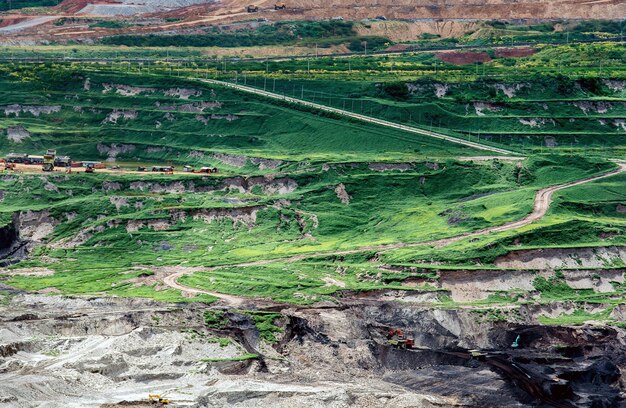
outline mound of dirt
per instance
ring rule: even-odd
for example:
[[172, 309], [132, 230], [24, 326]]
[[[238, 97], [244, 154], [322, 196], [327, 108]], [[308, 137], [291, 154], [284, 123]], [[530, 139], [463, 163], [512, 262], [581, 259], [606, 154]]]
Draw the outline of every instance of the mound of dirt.
[[487, 62], [491, 60], [490, 56], [485, 52], [469, 52], [440, 52], [436, 54], [437, 58], [447, 63], [458, 65], [473, 64], [477, 62]]

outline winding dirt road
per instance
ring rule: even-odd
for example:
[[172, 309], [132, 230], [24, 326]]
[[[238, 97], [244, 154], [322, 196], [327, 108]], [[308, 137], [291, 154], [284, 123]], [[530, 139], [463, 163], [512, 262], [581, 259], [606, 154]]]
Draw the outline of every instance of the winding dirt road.
[[[567, 183], [547, 187], [538, 191], [535, 196], [533, 212], [520, 220], [463, 234], [449, 238], [415, 243], [401, 243], [365, 246], [353, 249], [310, 253], [282, 258], [268, 259], [236, 264], [216, 266], [204, 270], [209, 271], [230, 267], [241, 267], [265, 265], [280, 261], [290, 263], [312, 258], [330, 256], [339, 256], [371, 251], [384, 251], [393, 249], [424, 246], [439, 247], [446, 246], [463, 239], [512, 230], [528, 225], [544, 217], [549, 209], [552, 201], [552, 197], [555, 192], [568, 188], [610, 177], [626, 171], [626, 162], [616, 162], [618, 168], [606, 173]], [[190, 272], [183, 271], [169, 275], [163, 279], [164, 284], [187, 293], [196, 294], [206, 294], [216, 297], [228, 304], [235, 306], [252, 301], [253, 299], [224, 294], [197, 289], [185, 286], [176, 281]]]

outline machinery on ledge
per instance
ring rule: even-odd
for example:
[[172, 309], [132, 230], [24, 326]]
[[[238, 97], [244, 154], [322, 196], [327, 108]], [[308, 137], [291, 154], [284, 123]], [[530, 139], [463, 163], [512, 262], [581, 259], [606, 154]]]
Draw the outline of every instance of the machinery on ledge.
[[154, 394], [149, 394], [149, 401], [151, 404], [164, 405], [169, 405], [172, 401], [169, 399], [165, 398], [160, 395]]
[[216, 168], [206, 167], [202, 167], [198, 170], [195, 169], [191, 166], [186, 165], [183, 169], [184, 172], [199, 174], [213, 174], [218, 173], [218, 169]]
[[174, 172], [174, 167], [172, 166], [153, 166], [151, 170], [153, 172], [159, 172], [169, 174], [173, 174]]
[[43, 157], [43, 160], [42, 171], [46, 172], [50, 172], [54, 171], [54, 168], [56, 156], [56, 150], [52, 149], [48, 149], [46, 153]]
[[[23, 153], [9, 153], [4, 157], [0, 157], [0, 164], [4, 164], [0, 170], [6, 171], [8, 170], [21, 171], [29, 169], [25, 166], [41, 165], [41, 171], [46, 172], [51, 172], [60, 171], [56, 168], [64, 168], [66, 173], [71, 174], [73, 169], [84, 168], [84, 173], [93, 173], [99, 169], [107, 169], [107, 165], [99, 161], [75, 161], [71, 160], [70, 156], [58, 156], [56, 149], [48, 149], [45, 154], [40, 156]], [[156, 165], [148, 167], [141, 165], [136, 167], [136, 171], [141, 172], [150, 171], [154, 173], [174, 174], [175, 168], [170, 162], [168, 165]], [[213, 174], [218, 173], [218, 169], [214, 167], [202, 167], [198, 169], [188, 165], [184, 165], [183, 171], [187, 173], [198, 174]], [[120, 165], [113, 164], [109, 170], [123, 170]], [[30, 171], [35, 170], [30, 167]]]
[[407, 349], [411, 349], [414, 347], [415, 343], [413, 338], [407, 338], [404, 333], [402, 329], [397, 328], [393, 328], [388, 331], [387, 336], [387, 343], [392, 346], [399, 348]]

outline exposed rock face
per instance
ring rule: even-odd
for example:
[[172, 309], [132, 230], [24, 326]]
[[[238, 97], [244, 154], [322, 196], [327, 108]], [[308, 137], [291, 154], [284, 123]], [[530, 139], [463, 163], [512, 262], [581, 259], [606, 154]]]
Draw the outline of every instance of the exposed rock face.
[[275, 169], [279, 167], [279, 166], [283, 164], [283, 161], [279, 160], [275, 160], [258, 158], [251, 158], [250, 161], [253, 164], [258, 166], [260, 170], [271, 169]]
[[615, 92], [620, 92], [626, 90], [626, 80], [610, 80], [604, 79], [603, 82], [608, 88]]
[[282, 195], [290, 193], [296, 190], [298, 186], [294, 179], [284, 178], [275, 179], [269, 175], [264, 177], [252, 177], [247, 179], [240, 177], [228, 178], [223, 180], [222, 189], [236, 190], [243, 194], [244, 193], [253, 193], [255, 187], [259, 186], [265, 195]]
[[104, 183], [103, 181], [102, 187], [103, 191], [107, 192], [117, 191], [121, 190], [122, 186], [120, 183], [116, 182], [105, 181]]
[[20, 125], [16, 126], [11, 126], [7, 128], [7, 138], [11, 141], [15, 143], [21, 143], [25, 140], [29, 138], [31, 134], [27, 129]]
[[523, 83], [519, 83], [517, 84], [497, 84], [495, 85], [495, 89], [501, 92], [506, 96], [509, 98], [511, 98], [515, 97], [517, 92], [529, 85]]
[[19, 234], [19, 238], [23, 240], [36, 241], [41, 241], [53, 232], [54, 226], [58, 224], [58, 221], [51, 217], [47, 210], [39, 211], [32, 211], [19, 212], [14, 219], [15, 226]]
[[138, 114], [137, 110], [123, 110], [115, 109], [109, 113], [103, 121], [102, 124], [108, 123], [117, 124], [119, 119], [128, 120], [132, 120], [137, 118]]
[[191, 97], [198, 97], [202, 95], [202, 91], [194, 89], [186, 88], [173, 88], [165, 91], [164, 94], [167, 96], [173, 96], [177, 97], [181, 99], [188, 99]]
[[497, 112], [503, 109], [493, 103], [483, 102], [475, 102], [473, 103], [475, 110], [475, 112], [477, 116], [485, 116], [485, 115], [484, 111], [491, 112]]
[[447, 93], [449, 89], [449, 85], [445, 84], [436, 83], [434, 84], [435, 88], [435, 95], [437, 98], [441, 98], [445, 96]]
[[159, 110], [181, 112], [197, 113], [201, 113], [208, 109], [211, 110], [222, 108], [223, 104], [222, 102], [214, 102], [202, 101], [202, 102], [182, 104], [176, 105], [163, 105], [157, 102], [157, 107]]
[[233, 155], [222, 153], [216, 153], [212, 156], [217, 160], [225, 164], [240, 168], [246, 164], [248, 158], [245, 156], [237, 155]]
[[617, 262], [626, 263], [626, 248], [622, 247], [600, 247], [596, 248], [545, 249], [521, 251], [514, 251], [504, 256], [497, 258], [494, 263], [500, 268], [531, 269], [559, 269], [566, 268], [570, 269], [583, 268], [600, 268]]
[[379, 171], [388, 171], [397, 170], [402, 172], [411, 170], [415, 167], [409, 163], [371, 163], [367, 166], [370, 170]]
[[[177, 383], [167, 398], [189, 401], [197, 407], [267, 407], [303, 405], [364, 408], [461, 406], [466, 407], [532, 407], [543, 401], [558, 401], [565, 406], [597, 407], [601, 402], [618, 407], [623, 383], [624, 329], [617, 327], [574, 327], [540, 326], [527, 322], [529, 313], [551, 313], [544, 305], [522, 305], [514, 322], [488, 320], [480, 313], [424, 307], [418, 304], [351, 297], [347, 293], [341, 304], [319, 307], [273, 306], [283, 316], [273, 321], [280, 327], [275, 345], [265, 344], [253, 319], [240, 309], [209, 308], [201, 304], [189, 305], [162, 304], [149, 299], [85, 298], [17, 294], [0, 306], [2, 317], [0, 351], [6, 371], [0, 372], [0, 394], [11, 396], [14, 407], [41, 401], [86, 407], [95, 399], [111, 407], [125, 399], [131, 407], [145, 400], [146, 389], [162, 389], [165, 384]], [[179, 271], [197, 272], [199, 268], [151, 268], [139, 266], [131, 268], [127, 284], [159, 286], [166, 275]], [[399, 329], [416, 343], [414, 349], [397, 348], [388, 341], [390, 329]], [[203, 321], [203, 311], [223, 312], [224, 324], [218, 331], [207, 327]], [[224, 345], [206, 341], [216, 336], [233, 339]], [[255, 359], [236, 361], [245, 352], [259, 356]], [[621, 321], [626, 314], [621, 306], [613, 314]], [[341, 287], [341, 280], [324, 279], [330, 285]], [[468, 350], [482, 350], [478, 357]]]
[[174, 193], [193, 192], [198, 191], [194, 186], [193, 182], [190, 182], [186, 185], [180, 181], [167, 184], [163, 183], [149, 182], [138, 181], [136, 182], [130, 182], [130, 190], [149, 191], [153, 193]]
[[110, 198], [109, 196], [110, 203], [114, 205], [118, 211], [122, 208], [127, 206], [129, 205], [127, 197], [111, 196]]
[[23, 113], [29, 113], [36, 117], [38, 117], [43, 114], [48, 114], [57, 113], [61, 111], [61, 106], [59, 105], [50, 106], [38, 105], [21, 105], [15, 104], [2, 107], [0, 107], [0, 110], [4, 110], [5, 116], [15, 115], [15, 117], [19, 117]]
[[118, 144], [114, 143], [110, 145], [107, 145], [100, 143], [97, 146], [98, 152], [101, 154], [106, 154], [109, 159], [115, 159], [118, 155], [123, 154], [131, 153], [136, 149], [136, 145], [126, 144]]
[[614, 107], [612, 103], [606, 102], [602, 102], [578, 101], [571, 104], [581, 110], [582, 110], [585, 115], [588, 115], [589, 112], [601, 114], [607, 113], [611, 109]]
[[128, 86], [130, 85], [102, 83], [104, 89], [102, 93], [108, 93], [114, 90], [118, 94], [124, 96], [134, 96], [148, 93], [147, 94], [156, 92], [157, 90], [156, 88], [140, 87]]
[[[254, 207], [223, 208], [211, 209], [202, 209], [186, 211], [186, 215], [190, 216], [196, 220], [201, 220], [209, 224], [214, 221], [231, 220], [234, 226], [241, 224], [249, 228], [255, 227], [256, 223], [257, 212], [264, 207], [252, 206]], [[178, 214], [174, 214], [174, 219], [175, 219], [184, 215]]]
[[529, 119], [519, 119], [519, 123], [523, 125], [528, 126], [532, 128], [539, 128], [543, 127], [548, 124], [553, 124], [551, 125], [556, 126], [556, 124], [553, 119], [539, 118], [531, 118]]
[[345, 188], [345, 185], [341, 183], [341, 184], [337, 185], [334, 190], [336, 194], [338, 199], [343, 203], [341, 204], [349, 204], [351, 198], [347, 192]]
[[[554, 272], [550, 270], [526, 270], [504, 271], [478, 270], [443, 270], [439, 272], [439, 279], [430, 284], [434, 285], [450, 291], [451, 297], [455, 302], [462, 302], [484, 300], [488, 297], [504, 291], [535, 291], [534, 281], [539, 277], [548, 279], [554, 276]], [[615, 291], [611, 282], [624, 283], [624, 269], [599, 270], [577, 269], [575, 270], [565, 270], [561, 271], [566, 284], [573, 289], [590, 289], [599, 293], [609, 293]]]

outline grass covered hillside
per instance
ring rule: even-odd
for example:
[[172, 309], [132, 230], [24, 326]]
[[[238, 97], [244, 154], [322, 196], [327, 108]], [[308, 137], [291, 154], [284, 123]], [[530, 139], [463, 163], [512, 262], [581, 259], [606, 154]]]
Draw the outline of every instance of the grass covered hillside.
[[169, 161], [194, 164], [202, 163], [221, 164], [227, 167], [243, 167], [237, 158], [220, 158], [215, 154], [238, 155], [293, 161], [411, 160], [416, 158], [441, 157], [478, 154], [474, 150], [419, 136], [408, 136], [400, 131], [349, 122], [315, 112], [299, 110], [287, 105], [274, 104], [254, 96], [245, 96], [223, 88], [213, 88], [197, 81], [139, 73], [131, 75], [114, 71], [95, 71], [92, 67], [45, 65], [0, 65], [0, 70], [5, 73], [0, 80], [0, 135], [0, 152], [40, 152], [53, 145], [61, 153], [88, 159], [115, 159], [119, 161]]
[[[164, 60], [147, 52], [141, 62], [102, 61], [10, 62], [0, 63], [0, 153], [19, 152], [39, 154], [50, 148], [79, 160], [99, 160], [122, 168], [90, 174], [39, 174], [28, 171], [3, 174], [0, 180], [1, 259], [7, 285], [32, 291], [150, 297], [171, 301], [204, 301], [258, 298], [301, 304], [329, 301], [355, 293], [397, 293], [442, 307], [470, 306], [497, 320], [503, 304], [543, 305], [556, 300], [568, 302], [567, 316], [578, 322], [595, 317], [608, 321], [617, 298], [623, 293], [626, 195], [623, 170], [626, 112], [621, 43], [541, 46], [523, 56], [505, 57], [487, 48], [488, 62], [461, 65], [433, 52], [368, 57], [267, 60]], [[225, 81], [454, 137], [515, 153], [490, 156], [491, 152], [294, 103], [224, 86]], [[164, 164], [218, 167], [219, 173], [210, 175], [138, 173], [135, 167]], [[546, 322], [560, 321], [562, 312], [545, 312]], [[590, 182], [586, 179], [612, 171], [616, 174]], [[593, 55], [608, 63], [594, 70]], [[549, 191], [549, 187], [574, 182], [578, 184]], [[206, 78], [224, 82], [208, 84]]]
[[[270, 266], [261, 268], [261, 274], [272, 280], [272, 290], [254, 286], [250, 295], [269, 296], [281, 300], [302, 302], [295, 294], [304, 289], [299, 285], [290, 285], [285, 279], [307, 279], [307, 294], [329, 294], [341, 289], [341, 285], [329, 289], [327, 282], [328, 267], [311, 268], [290, 259], [295, 256], [332, 256], [333, 252], [357, 249], [366, 255], [370, 246], [426, 242], [520, 219], [531, 211], [534, 192], [540, 187], [579, 179], [614, 168], [607, 163], [574, 157], [547, 156], [520, 162], [489, 161], [485, 162], [419, 161], [401, 164], [379, 163], [310, 164], [290, 174], [258, 176], [186, 176], [83, 174], [40, 176], [24, 174], [4, 176], [0, 184], [3, 195], [2, 219], [7, 228], [17, 228], [22, 238], [41, 243], [29, 259], [13, 265], [14, 275], [9, 281], [11, 285], [37, 290], [50, 286], [67, 293], [104, 292], [123, 295], [170, 296], [172, 291], [161, 286], [155, 276], [173, 268], [199, 272], [190, 282], [197, 283], [206, 268], [262, 260], [277, 260]], [[605, 204], [607, 211], [603, 217], [592, 222], [596, 229], [579, 239], [572, 237], [570, 243], [582, 242], [590, 235], [614, 231], [605, 241], [615, 243], [623, 242], [624, 234], [614, 227], [623, 224], [620, 215], [607, 209], [625, 194], [618, 180], [616, 196]], [[568, 201], [561, 201], [554, 217], [516, 237], [515, 233], [504, 233], [496, 252], [502, 253], [505, 244], [541, 228], [546, 229], [564, 222], [572, 227], [588, 223], [585, 210], [562, 219], [564, 213], [573, 212]], [[429, 258], [454, 263], [473, 263], [471, 249], [483, 241], [472, 240], [468, 247], [411, 249], [412, 260], [426, 249]], [[386, 278], [372, 286], [371, 277], [381, 273], [390, 274], [388, 283], [397, 282], [394, 271], [382, 272], [376, 263], [367, 266], [353, 265], [350, 288], [357, 289], [385, 285]], [[211, 289], [239, 294], [238, 278], [229, 283], [212, 279]], [[227, 267], [214, 276], [234, 276], [242, 272], [247, 282], [253, 275]], [[51, 271], [40, 277], [20, 275], [24, 268]], [[284, 274], [268, 277], [267, 270], [282, 269]], [[394, 260], [404, 250], [388, 254]], [[467, 258], [457, 260], [459, 249]]]

